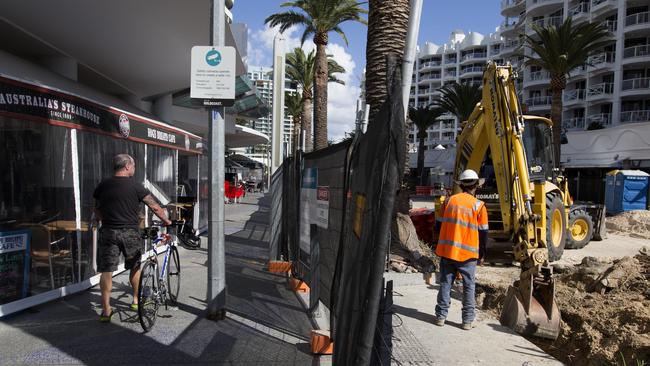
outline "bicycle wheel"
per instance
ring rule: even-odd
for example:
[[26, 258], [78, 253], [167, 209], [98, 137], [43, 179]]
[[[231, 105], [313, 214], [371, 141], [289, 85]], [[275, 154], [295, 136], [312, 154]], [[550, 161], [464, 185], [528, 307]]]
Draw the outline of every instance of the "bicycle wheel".
[[148, 332], [154, 325], [157, 317], [157, 313], [159, 306], [159, 302], [157, 298], [159, 292], [157, 266], [153, 261], [146, 261], [143, 266], [139, 283], [138, 298], [138, 312], [140, 324], [145, 332]]
[[169, 255], [167, 273], [167, 285], [168, 297], [171, 304], [177, 304], [178, 296], [180, 288], [180, 278], [181, 272], [179, 254], [178, 250], [175, 246], [171, 246], [171, 250]]

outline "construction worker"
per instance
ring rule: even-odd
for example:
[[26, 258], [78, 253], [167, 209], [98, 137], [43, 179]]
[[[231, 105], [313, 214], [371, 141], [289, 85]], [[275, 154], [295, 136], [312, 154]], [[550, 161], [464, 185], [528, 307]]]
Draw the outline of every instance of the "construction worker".
[[488, 233], [488, 226], [487, 211], [484, 203], [475, 197], [476, 190], [482, 181], [474, 170], [466, 170], [461, 173], [457, 182], [463, 192], [453, 195], [444, 203], [439, 215], [436, 226], [439, 236], [435, 252], [441, 258], [440, 265], [440, 287], [437, 298], [435, 325], [440, 326], [444, 325], [449, 309], [451, 288], [457, 272], [462, 276], [463, 284], [462, 329], [467, 330], [472, 329], [475, 316], [475, 275], [477, 263], [483, 261]]

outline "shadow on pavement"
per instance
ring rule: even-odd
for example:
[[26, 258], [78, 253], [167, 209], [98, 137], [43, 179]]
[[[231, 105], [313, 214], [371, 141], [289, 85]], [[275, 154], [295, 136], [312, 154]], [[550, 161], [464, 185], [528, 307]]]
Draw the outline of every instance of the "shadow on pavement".
[[[230, 314], [224, 321], [215, 322], [205, 319], [207, 269], [204, 264], [206, 249], [188, 250], [180, 248], [182, 271], [182, 284], [178, 307], [167, 311], [163, 308], [154, 328], [148, 333], [143, 333], [136, 314], [128, 309], [132, 297], [127, 273], [114, 277], [113, 305], [118, 312], [110, 324], [98, 323], [100, 296], [98, 287], [54, 301], [4, 319], [0, 325], [0, 364], [76, 364], [99, 365], [164, 364], [182, 365], [199, 363], [214, 364], [306, 365], [319, 362], [309, 352], [307, 343], [311, 327], [309, 319], [293, 292], [286, 288], [286, 278], [265, 272], [264, 265], [268, 254], [268, 229], [265, 221], [269, 212], [268, 204], [251, 213], [242, 230], [226, 237], [226, 250], [227, 308]], [[247, 205], [237, 209], [253, 211], [254, 206]], [[262, 199], [261, 203], [270, 201]]]

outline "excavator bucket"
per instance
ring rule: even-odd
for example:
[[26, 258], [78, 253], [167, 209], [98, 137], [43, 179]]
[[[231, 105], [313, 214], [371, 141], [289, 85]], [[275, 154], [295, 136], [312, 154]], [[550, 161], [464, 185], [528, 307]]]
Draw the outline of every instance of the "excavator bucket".
[[535, 283], [531, 277], [528, 281], [516, 281], [514, 285], [509, 287], [500, 319], [501, 324], [510, 328], [523, 335], [527, 335], [555, 340], [558, 337], [560, 329], [560, 313], [555, 301], [554, 290], [554, 284], [551, 279], [551, 283]]

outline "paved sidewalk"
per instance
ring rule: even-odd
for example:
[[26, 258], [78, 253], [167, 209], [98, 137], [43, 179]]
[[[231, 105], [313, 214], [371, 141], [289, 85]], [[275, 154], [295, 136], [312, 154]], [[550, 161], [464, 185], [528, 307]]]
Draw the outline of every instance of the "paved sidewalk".
[[309, 353], [309, 332], [312, 326], [295, 293], [287, 289], [285, 277], [265, 272], [264, 267], [268, 254], [268, 206], [263, 203], [258, 206], [258, 197], [247, 197], [242, 204], [226, 206], [228, 317], [225, 321], [213, 322], [205, 319], [207, 263], [206, 243], [201, 249], [192, 251], [181, 248], [181, 290], [178, 309], [162, 310], [153, 331], [143, 334], [136, 313], [127, 309], [132, 299], [127, 273], [114, 277], [113, 304], [118, 311], [111, 324], [98, 323], [100, 296], [99, 287], [46, 304], [0, 320], [0, 365], [65, 364], [109, 365], [166, 364], [307, 365], [318, 364], [319, 360]]
[[452, 292], [452, 302], [446, 324], [442, 327], [434, 326], [436, 298], [439, 286], [426, 285], [421, 274], [386, 273], [386, 280], [394, 280], [393, 353], [394, 358], [404, 365], [474, 365], [478, 364], [489, 365], [519, 366], [526, 365], [563, 365], [536, 346], [508, 328], [501, 326], [497, 320], [489, 317], [481, 311], [477, 311], [476, 328], [466, 331], [461, 329], [461, 293]]

